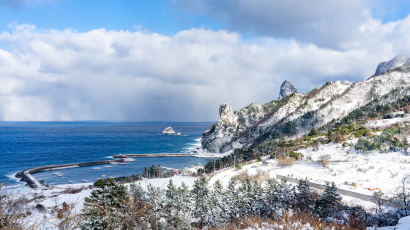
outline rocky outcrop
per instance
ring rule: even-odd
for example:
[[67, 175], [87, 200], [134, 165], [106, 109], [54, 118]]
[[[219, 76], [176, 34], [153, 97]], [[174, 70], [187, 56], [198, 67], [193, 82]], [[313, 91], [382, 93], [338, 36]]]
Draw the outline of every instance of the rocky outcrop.
[[375, 76], [381, 75], [382, 74], [390, 70], [394, 69], [398, 67], [409, 67], [410, 65], [410, 58], [403, 56], [397, 56], [387, 62], [382, 62], [378, 64], [376, 71], [374, 75]]
[[285, 80], [281, 85], [280, 87], [279, 100], [286, 97], [291, 95], [298, 92], [297, 91], [297, 90], [289, 81]]
[[[201, 142], [204, 150], [210, 152], [217, 153], [230, 151], [236, 148], [249, 147], [254, 144], [270, 138], [275, 138], [281, 136], [299, 136], [307, 133], [314, 127], [319, 127], [346, 116], [355, 109], [365, 105], [375, 99], [387, 94], [392, 90], [401, 87], [410, 87], [410, 70], [399, 66], [388, 64], [391, 66], [397, 66], [388, 71], [362, 82], [353, 83], [346, 81], [339, 81], [329, 82], [319, 88], [313, 90], [307, 94], [292, 93], [280, 99], [269, 102], [265, 104], [252, 104], [234, 112], [229, 105], [225, 104], [220, 107], [220, 120], [205, 131]], [[403, 67], [407, 62], [401, 62]]]
[[162, 134], [167, 135], [176, 135], [176, 133], [172, 127], [169, 127], [165, 128], [162, 132]]

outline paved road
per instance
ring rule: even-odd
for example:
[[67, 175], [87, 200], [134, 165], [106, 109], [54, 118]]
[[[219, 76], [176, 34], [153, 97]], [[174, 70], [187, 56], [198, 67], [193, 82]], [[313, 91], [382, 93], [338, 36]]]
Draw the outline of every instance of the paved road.
[[[370, 202], [375, 203], [375, 201], [373, 198], [373, 196], [367, 195], [338, 188], [337, 190], [340, 195], [348, 196], [351, 197], [356, 198], [361, 200]], [[300, 180], [298, 179], [285, 176], [277, 175], [276, 177], [279, 179], [285, 179], [290, 182], [295, 183], [299, 183]], [[311, 187], [323, 190], [325, 189], [325, 185], [320, 184], [308, 181], [307, 184]], [[384, 205], [387, 206], [391, 207], [395, 207], [395, 204], [387, 200], [384, 200]]]

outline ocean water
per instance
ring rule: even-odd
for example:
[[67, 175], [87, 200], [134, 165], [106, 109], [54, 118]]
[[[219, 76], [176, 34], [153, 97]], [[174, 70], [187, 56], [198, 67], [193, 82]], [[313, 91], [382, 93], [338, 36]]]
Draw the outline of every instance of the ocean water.
[[[20, 170], [44, 165], [72, 163], [105, 160], [111, 156], [117, 154], [177, 153], [187, 152], [199, 146], [202, 133], [212, 124], [207, 122], [201, 123], [163, 123], [159, 122], [151, 123], [129, 122], [0, 122], [0, 181], [5, 182], [10, 186], [21, 186], [21, 183], [13, 179], [13, 175]], [[126, 165], [105, 165], [66, 169], [49, 172], [44, 172], [33, 174], [39, 180], [43, 180], [50, 184], [67, 184], [69, 180], [76, 184], [85, 180], [91, 182], [104, 176], [123, 176], [141, 173], [144, 167], [159, 164], [167, 167], [180, 168], [200, 163], [205, 164], [209, 159], [190, 157], [163, 157], [161, 158], [137, 158], [135, 162], [131, 162]], [[172, 126], [177, 132], [181, 132], [181, 136], [173, 136], [161, 135], [161, 131], [168, 126]], [[60, 172], [62, 176], [53, 175], [54, 172]]]

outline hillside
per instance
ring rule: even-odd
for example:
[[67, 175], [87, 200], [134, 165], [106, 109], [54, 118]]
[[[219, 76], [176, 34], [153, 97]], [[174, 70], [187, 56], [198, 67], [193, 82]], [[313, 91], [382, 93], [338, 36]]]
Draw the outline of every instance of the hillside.
[[233, 112], [228, 104], [221, 105], [219, 109], [220, 116], [219, 121], [206, 130], [201, 141], [203, 149], [208, 152], [221, 153], [232, 151], [239, 148], [245, 149], [269, 139], [282, 137], [295, 138], [308, 133], [314, 128], [319, 128], [340, 121], [353, 111], [371, 103], [378, 104], [380, 98], [396, 90], [401, 92], [394, 97], [388, 98], [387, 103], [394, 103], [401, 100], [405, 103], [409, 104], [410, 70], [407, 63], [407, 58], [397, 57], [388, 62], [379, 64], [375, 75], [364, 81], [354, 83], [346, 81], [340, 81], [328, 82], [321, 87], [313, 90], [305, 94], [293, 93], [278, 100], [274, 100], [265, 104], [253, 104]]

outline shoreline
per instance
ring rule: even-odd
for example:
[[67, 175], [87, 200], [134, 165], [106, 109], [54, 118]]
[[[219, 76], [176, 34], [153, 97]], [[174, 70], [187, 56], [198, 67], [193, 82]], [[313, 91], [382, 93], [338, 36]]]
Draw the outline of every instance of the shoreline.
[[126, 158], [145, 158], [168, 157], [186, 157], [209, 158], [218, 158], [223, 156], [226, 154], [221, 154], [181, 153], [164, 153], [160, 154], [124, 154], [112, 155], [110, 158], [113, 160], [107, 160], [87, 162], [50, 165], [41, 166], [22, 170], [16, 172], [13, 177], [18, 181], [24, 183], [24, 185], [32, 189], [40, 188], [44, 187], [33, 175], [33, 174], [41, 172], [57, 170], [62, 169], [83, 167], [99, 165], [115, 164], [122, 163], [126, 163]]

